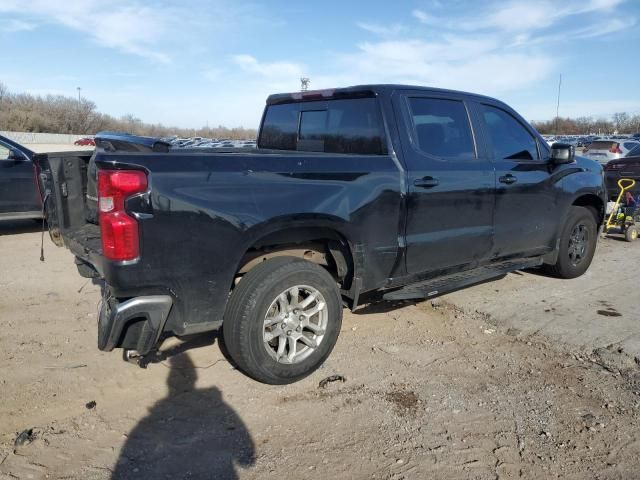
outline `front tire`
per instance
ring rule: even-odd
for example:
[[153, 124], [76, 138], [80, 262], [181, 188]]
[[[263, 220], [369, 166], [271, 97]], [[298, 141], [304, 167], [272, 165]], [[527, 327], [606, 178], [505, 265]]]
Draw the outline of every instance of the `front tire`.
[[589, 267], [596, 249], [597, 237], [597, 225], [593, 212], [587, 208], [575, 206], [571, 206], [568, 216], [560, 237], [558, 257], [556, 263], [552, 265], [545, 265], [545, 270], [549, 273], [560, 278], [570, 279], [583, 275]]
[[342, 303], [337, 284], [331, 275], [322, 267], [295, 257], [279, 257], [265, 261], [248, 272], [237, 285], [229, 300], [223, 322], [223, 336], [228, 353], [242, 371], [254, 379], [267, 384], [287, 384], [302, 379], [316, 370], [330, 354], [338, 338], [342, 320]]

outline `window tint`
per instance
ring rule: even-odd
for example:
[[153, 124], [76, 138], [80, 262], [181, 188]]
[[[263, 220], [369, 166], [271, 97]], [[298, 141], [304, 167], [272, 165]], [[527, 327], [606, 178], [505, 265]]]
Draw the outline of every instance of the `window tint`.
[[475, 153], [472, 136], [466, 109], [461, 101], [429, 98], [410, 98], [409, 102], [417, 146], [422, 151], [433, 156], [453, 158], [464, 158], [471, 159], [475, 157]]
[[624, 142], [624, 147], [629, 150], [630, 150], [637, 146], [639, 144], [635, 142], [626, 142], [625, 144]]
[[298, 116], [299, 112], [296, 104], [272, 105], [267, 110], [259, 139], [260, 147], [271, 149], [296, 150], [298, 120]]
[[387, 154], [387, 149], [385, 144], [380, 113], [376, 98], [362, 98], [360, 99], [345, 99], [315, 102], [292, 103], [268, 106], [267, 112], [260, 137], [259, 146], [263, 148], [334, 153], [371, 154]]
[[614, 141], [593, 141], [589, 146], [589, 150], [609, 150], [615, 146], [616, 148], [618, 145], [618, 143]]
[[300, 112], [300, 131], [297, 146], [297, 150], [310, 151], [316, 151], [323, 152], [325, 147], [325, 137], [327, 130], [327, 124], [328, 110], [313, 111], [304, 111]]
[[483, 104], [483, 116], [492, 145], [495, 157], [497, 159], [537, 160], [539, 158], [537, 148], [537, 143], [535, 139], [520, 122], [508, 113], [500, 109]]

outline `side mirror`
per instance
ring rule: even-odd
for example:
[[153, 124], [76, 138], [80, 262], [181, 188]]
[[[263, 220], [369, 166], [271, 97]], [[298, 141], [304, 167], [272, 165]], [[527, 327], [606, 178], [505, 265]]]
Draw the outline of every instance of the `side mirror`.
[[554, 143], [551, 148], [550, 160], [555, 164], [565, 164], [570, 163], [574, 161], [575, 153], [575, 147], [572, 145], [561, 143]]

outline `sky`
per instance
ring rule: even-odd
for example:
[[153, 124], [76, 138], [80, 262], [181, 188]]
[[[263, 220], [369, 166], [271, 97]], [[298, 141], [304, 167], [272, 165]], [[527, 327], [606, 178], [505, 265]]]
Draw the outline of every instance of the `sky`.
[[616, 112], [640, 113], [640, 0], [486, 0], [311, 1], [271, 0], [248, 2], [233, 0], [0, 0], [0, 80], [13, 92], [78, 96], [77, 86], [82, 96], [95, 102], [100, 111], [116, 116], [132, 114], [146, 122], [191, 128], [210, 125], [257, 127], [268, 94], [300, 90], [300, 77], [310, 77], [312, 90], [369, 83], [401, 83], [464, 90], [496, 97], [508, 103], [529, 120], [547, 120], [555, 116], [559, 75], [562, 74], [560, 116], [609, 116]]

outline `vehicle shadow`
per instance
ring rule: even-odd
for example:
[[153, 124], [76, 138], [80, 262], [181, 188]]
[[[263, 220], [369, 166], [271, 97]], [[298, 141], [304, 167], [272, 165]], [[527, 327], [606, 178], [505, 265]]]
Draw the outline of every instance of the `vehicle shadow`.
[[159, 478], [237, 479], [236, 466], [249, 467], [255, 463], [255, 445], [249, 431], [233, 408], [225, 402], [219, 389], [215, 387], [197, 389], [196, 384], [197, 376], [196, 369], [188, 354], [180, 353], [169, 358], [170, 369], [167, 381], [168, 395], [156, 403], [130, 433], [113, 471], [112, 480]]
[[7, 235], [41, 232], [42, 230], [42, 221], [29, 219], [30, 220], [0, 220], [0, 236]]

